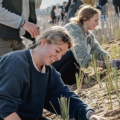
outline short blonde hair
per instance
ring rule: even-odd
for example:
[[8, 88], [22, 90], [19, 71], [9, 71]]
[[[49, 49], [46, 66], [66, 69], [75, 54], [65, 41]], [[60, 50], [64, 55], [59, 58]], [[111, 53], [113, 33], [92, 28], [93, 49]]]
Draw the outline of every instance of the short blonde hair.
[[46, 38], [48, 43], [51, 44], [57, 44], [57, 45], [62, 43], [60, 42], [68, 43], [68, 49], [72, 49], [70, 48], [73, 47], [73, 41], [71, 37], [67, 31], [68, 30], [64, 30], [66, 29], [60, 26], [54, 26], [52, 27], [51, 28], [46, 30], [46, 31], [41, 34], [39, 38], [35, 44], [35, 45], [30, 46], [29, 48], [34, 48], [39, 45], [40, 45], [42, 39], [45, 38]]
[[85, 23], [83, 22], [88, 20], [96, 14], [100, 14], [100, 11], [99, 10], [95, 8], [90, 6], [91, 5], [82, 5], [75, 15], [75, 17], [72, 17], [70, 20], [71, 23], [75, 23], [76, 24], [80, 23], [82, 26], [83, 24]]

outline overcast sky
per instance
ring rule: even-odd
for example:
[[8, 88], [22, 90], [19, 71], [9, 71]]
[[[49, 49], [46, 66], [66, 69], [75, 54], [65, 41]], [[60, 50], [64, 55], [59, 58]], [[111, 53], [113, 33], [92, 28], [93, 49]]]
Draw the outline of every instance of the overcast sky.
[[65, 1], [67, 2], [68, 0], [42, 0], [42, 3], [40, 8], [43, 9], [49, 6], [59, 4], [57, 3], [61, 4]]

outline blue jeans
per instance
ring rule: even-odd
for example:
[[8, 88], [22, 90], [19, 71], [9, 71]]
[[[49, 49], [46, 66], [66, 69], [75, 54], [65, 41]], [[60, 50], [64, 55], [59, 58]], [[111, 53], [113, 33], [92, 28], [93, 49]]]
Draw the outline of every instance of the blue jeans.
[[102, 15], [106, 15], [107, 13], [106, 9], [106, 5], [102, 6], [101, 7], [102, 11]]

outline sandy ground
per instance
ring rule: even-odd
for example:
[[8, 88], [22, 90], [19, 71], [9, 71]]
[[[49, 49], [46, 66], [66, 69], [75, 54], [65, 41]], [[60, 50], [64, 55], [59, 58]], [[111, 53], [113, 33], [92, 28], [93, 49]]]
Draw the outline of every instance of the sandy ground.
[[[94, 80], [91, 78], [88, 84], [83, 85], [81, 90], [78, 93], [76, 85], [74, 85], [70, 86], [70, 89], [78, 94], [83, 101], [89, 105], [89, 107], [93, 108], [96, 112], [97, 115], [103, 116], [107, 118], [107, 120], [120, 120], [120, 105], [118, 101], [119, 100], [114, 91], [115, 90], [111, 90], [112, 106], [112, 110], [110, 110], [110, 106], [109, 102], [110, 103], [107, 98], [107, 96], [105, 84], [104, 79], [106, 75], [105, 76], [105, 71], [104, 69], [100, 69], [100, 75], [102, 83], [102, 87], [100, 88], [96, 80]], [[102, 46], [103, 48], [104, 49], [110, 53], [111, 56], [112, 52], [112, 49], [113, 47], [117, 49], [119, 48], [120, 44], [120, 39], [118, 40], [110, 41], [109, 43], [105, 44]], [[50, 118], [55, 119], [57, 119], [55, 115], [45, 110], [44, 109], [44, 113], [43, 114]], [[119, 92], [120, 90], [120, 70], [118, 71], [119, 77], [119, 82], [118, 87], [119, 85]], [[116, 57], [118, 60], [119, 56], [117, 51], [116, 54], [117, 55], [113, 55], [112, 58], [114, 58]], [[90, 71], [94, 73], [91, 74], [94, 74], [95, 73], [92, 71]]]

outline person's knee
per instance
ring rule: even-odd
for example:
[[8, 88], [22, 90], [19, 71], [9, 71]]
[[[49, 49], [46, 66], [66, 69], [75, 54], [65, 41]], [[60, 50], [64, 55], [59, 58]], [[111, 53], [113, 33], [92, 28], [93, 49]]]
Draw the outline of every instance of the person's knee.
[[76, 83], [76, 73], [79, 73], [79, 66], [77, 66], [77, 61], [76, 63], [75, 59], [70, 59], [72, 60], [67, 61], [61, 68], [59, 72], [61, 73], [61, 77], [64, 83], [70, 85], [72, 85]]

